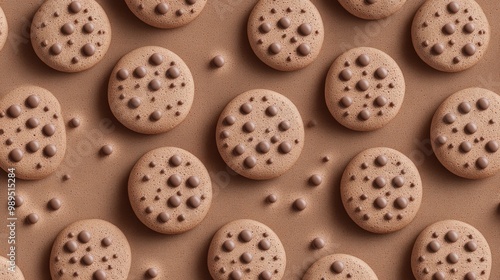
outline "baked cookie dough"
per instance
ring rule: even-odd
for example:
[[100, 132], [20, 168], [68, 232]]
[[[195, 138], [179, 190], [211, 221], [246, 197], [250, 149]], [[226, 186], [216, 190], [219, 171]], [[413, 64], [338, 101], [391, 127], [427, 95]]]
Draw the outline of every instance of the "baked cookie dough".
[[479, 4], [473, 0], [427, 0], [419, 9], [414, 18], [411, 30], [413, 45], [417, 53], [424, 62], [435, 69], [446, 72], [457, 72], [465, 70], [473, 66], [479, 62], [484, 55], [488, 47], [490, 39], [490, 28], [488, 20]]
[[79, 72], [91, 68], [103, 59], [111, 43], [111, 25], [105, 12], [99, 4], [94, 0], [47, 0], [40, 6], [33, 19], [31, 27], [31, 41], [34, 51], [43, 62], [54, 69], [64, 72]]
[[342, 202], [348, 214], [357, 225], [368, 231], [381, 234], [397, 231], [407, 226], [415, 217], [420, 207], [422, 198], [422, 183], [418, 170], [411, 160], [401, 153], [389, 148], [379, 147], [365, 150], [354, 157], [345, 168], [341, 181], [340, 189]]
[[496, 175], [500, 169], [500, 154], [498, 150], [500, 143], [500, 96], [488, 90], [480, 88], [468, 88], [451, 95], [437, 109], [432, 120], [430, 134], [433, 150], [441, 164], [454, 174], [469, 179], [478, 179]]
[[293, 71], [306, 67], [314, 61], [320, 52], [324, 38], [324, 28], [321, 16], [312, 2], [308, 0], [298, 0], [294, 1], [278, 0], [274, 1], [264, 0], [260, 0], [254, 7], [248, 20], [247, 31], [250, 45], [254, 52], [261, 61], [273, 68], [282, 71]]
[[25, 280], [24, 276], [22, 272], [18, 266], [15, 266], [15, 270], [11, 271], [11, 264], [8, 259], [7, 259], [2, 256], [0, 256], [0, 279], [11, 280]]
[[406, 0], [338, 0], [341, 5], [350, 13], [355, 16], [364, 19], [371, 20], [375, 20], [385, 18], [393, 14], [399, 10], [405, 4]]
[[274, 91], [262, 89], [255, 89], [241, 94], [228, 103], [218, 119], [216, 130], [216, 141], [219, 152], [223, 159], [229, 167], [239, 174], [250, 179], [261, 180], [274, 178], [283, 174], [291, 168], [298, 159], [304, 144], [304, 126], [299, 112], [293, 103], [284, 96]]
[[2, 8], [0, 6], [0, 50], [2, 50], [2, 49], [5, 44], [7, 40], [8, 32], [8, 25], [6, 17]]
[[411, 265], [414, 276], [418, 280], [440, 280], [449, 279], [470, 280], [489, 279], [492, 265], [492, 257], [489, 245], [481, 233], [471, 225], [455, 220], [445, 220], [433, 224], [424, 229], [419, 235], [415, 242], [412, 253], [411, 260]]
[[286, 255], [285, 250], [279, 238], [270, 228], [263, 224], [253, 220], [244, 219], [234, 221], [225, 225], [215, 233], [210, 244], [208, 255], [208, 267], [210, 274], [214, 280], [229, 280], [256, 279], [270, 280], [274, 279], [278, 280], [282, 278], [284, 274], [286, 265]]
[[126, 3], [131, 11], [142, 21], [154, 27], [166, 29], [175, 28], [183, 26], [191, 22], [200, 15], [208, 0], [125, 0]]
[[405, 80], [403, 74], [398, 65], [389, 55], [377, 49], [366, 47], [350, 49], [338, 57], [332, 64], [328, 73], [325, 85], [325, 98], [328, 109], [334, 118], [341, 124], [350, 129], [360, 131], [370, 131], [378, 129], [388, 124], [398, 113], [403, 103], [405, 92]]
[[15, 174], [17, 178], [29, 180], [37, 180], [47, 177], [58, 168], [64, 157], [66, 149], [66, 130], [59, 101], [48, 90], [35, 86], [22, 86], [10, 92], [0, 100], [0, 146], [0, 167], [7, 172], [9, 168], [15, 168]]
[[136, 215], [143, 224], [155, 231], [165, 234], [178, 234], [190, 230], [202, 222], [209, 210], [212, 199], [212, 186], [209, 174], [202, 162], [190, 153], [179, 148], [169, 147], [164, 147], [152, 150], [141, 157], [136, 163], [129, 176], [128, 189], [130, 203]]
[[191, 108], [194, 98], [194, 83], [192, 75], [188, 67], [181, 58], [174, 53], [164, 48], [155, 46], [149, 46], [136, 49], [123, 56], [118, 62], [111, 73], [108, 86], [108, 100], [111, 110], [116, 118], [126, 127], [136, 132], [146, 134], [157, 134], [169, 131], [181, 123], [187, 116]]
[[302, 280], [336, 280], [345, 279], [368, 280], [378, 280], [377, 276], [370, 266], [360, 259], [350, 255], [344, 254], [332, 254], [324, 257], [312, 264], [303, 277]]
[[72, 223], [60, 232], [53, 243], [52, 250], [50, 256], [50, 273], [53, 280], [80, 279], [96, 280], [115, 279], [127, 279], [131, 264], [132, 257], [129, 244], [124, 234], [114, 225], [106, 221], [97, 219], [91, 219], [87, 220], [82, 220]]

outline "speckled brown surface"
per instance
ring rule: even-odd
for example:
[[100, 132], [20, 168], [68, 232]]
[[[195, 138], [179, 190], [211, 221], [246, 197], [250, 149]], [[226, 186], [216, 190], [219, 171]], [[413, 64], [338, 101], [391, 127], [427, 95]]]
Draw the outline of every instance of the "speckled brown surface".
[[[336, 253], [351, 254], [365, 261], [376, 273], [379, 279], [412, 279], [410, 256], [414, 241], [425, 227], [439, 220], [456, 219], [471, 224], [483, 234], [491, 248], [500, 248], [500, 195], [498, 187], [498, 175], [478, 181], [465, 180], [447, 171], [432, 154], [429, 139], [430, 124], [434, 112], [445, 98], [461, 89], [478, 86], [500, 93], [499, 59], [500, 44], [492, 44], [481, 61], [470, 70], [453, 74], [436, 71], [420, 60], [413, 48], [410, 33], [414, 14], [423, 1], [408, 1], [396, 14], [383, 21], [364, 21], [349, 14], [334, 0], [313, 0], [321, 14], [326, 31], [323, 48], [316, 61], [303, 70], [285, 73], [274, 70], [260, 61], [251, 50], [246, 32], [248, 17], [256, 1], [230, 0], [210, 0], [197, 19], [184, 27], [172, 30], [161, 30], [148, 26], [135, 17], [124, 2], [112, 0], [98, 0], [109, 16], [113, 32], [113, 39], [109, 51], [101, 62], [88, 71], [72, 74], [60, 73], [48, 67], [34, 54], [26, 29], [41, 1], [36, 0], [14, 1], [0, 1], [9, 21], [9, 40], [0, 54], [0, 82], [2, 95], [26, 83], [34, 84], [48, 89], [59, 99], [66, 122], [76, 117], [80, 122], [79, 127], [67, 126], [68, 147], [64, 162], [52, 176], [37, 182], [18, 181], [18, 193], [25, 199], [18, 211], [18, 264], [27, 279], [49, 279], [49, 257], [53, 240], [64, 227], [79, 219], [98, 218], [112, 222], [122, 230], [130, 243], [133, 256], [129, 279], [142, 279], [147, 269], [154, 266], [159, 272], [157, 279], [210, 279], [206, 261], [210, 239], [221, 226], [235, 219], [250, 218], [268, 225], [281, 238], [287, 254], [286, 279], [300, 279], [311, 264], [321, 257]], [[306, 125], [304, 149], [299, 159], [289, 172], [277, 179], [257, 182], [238, 176], [227, 168], [217, 151], [215, 140], [215, 127], [219, 116], [225, 105], [237, 95], [253, 88], [267, 88], [287, 96], [298, 108]], [[147, 45], [163, 46], [179, 55], [189, 67], [195, 80], [196, 92], [193, 106], [185, 121], [169, 133], [148, 136], [132, 132], [115, 120], [107, 103], [107, 88], [109, 76], [118, 59], [133, 49]], [[194, 154], [206, 165], [213, 182], [214, 194], [212, 205], [204, 221], [192, 231], [174, 236], [158, 234], [143, 225], [134, 215], [127, 196], [127, 180], [133, 165], [146, 151], [163, 146], [177, 146]], [[392, 234], [378, 235], [364, 231], [351, 221], [341, 203], [339, 185], [343, 170], [352, 157], [367, 147], [387, 146], [399, 150], [415, 162], [423, 180], [423, 198], [421, 208], [414, 221], [402, 230]], [[324, 83], [327, 72], [334, 59], [346, 49], [360, 46], [375, 47], [389, 54], [400, 66], [405, 76], [406, 88], [405, 100], [399, 113], [388, 125], [374, 132], [364, 133], [350, 131], [337, 123], [329, 113], [324, 100]], [[493, 27], [500, 26], [498, 2], [486, 0], [478, 0]], [[500, 251], [493, 249], [492, 279], [500, 278]], [[217, 69], [209, 64], [214, 55], [223, 55], [226, 65]], [[61, 209], [54, 211], [47, 207], [47, 202], [55, 196], [62, 201]], [[310, 241], [319, 236], [326, 242], [322, 249], [312, 249]], [[32, 212], [40, 217], [34, 225], [23, 224], [23, 219]], [[291, 206], [300, 197], [308, 204], [300, 213]], [[6, 255], [6, 229], [1, 227], [1, 254]], [[99, 151], [104, 144], [113, 145], [113, 153], [104, 157]], [[5, 201], [6, 174], [2, 172], [0, 200]], [[323, 181], [317, 186], [310, 184], [308, 179], [314, 174], [320, 175]], [[491, 28], [492, 43], [500, 38], [499, 28]], [[276, 203], [265, 202], [269, 194], [276, 194]], [[0, 220], [5, 221], [5, 211], [1, 211]]]
[[480, 88], [468, 88], [453, 94], [444, 101], [434, 115], [431, 127], [430, 135], [433, 140], [433, 145], [436, 156], [447, 169], [461, 177], [472, 179], [484, 178], [498, 173], [500, 166], [497, 151], [499, 131], [500, 127], [495, 121], [500, 103], [500, 97], [496, 93]]
[[404, 76], [396, 62], [387, 54], [375, 48], [362, 47], [351, 49], [339, 56], [332, 64], [328, 72], [325, 84], [325, 100], [332, 116], [340, 123], [346, 127], [358, 131], [371, 131], [381, 128], [391, 121], [398, 113], [403, 103], [405, 94], [405, 83]]
[[[481, 234], [472, 226], [465, 223], [453, 220], [445, 220], [430, 225], [419, 234], [412, 251], [412, 269], [417, 279], [439, 279], [451, 277], [454, 279], [490, 279], [490, 271], [492, 266], [490, 248], [487, 242]], [[495, 275], [491, 275], [491, 279], [496, 279]]]
[[0, 108], [8, 113], [1, 118], [0, 142], [4, 144], [1, 153], [0, 165], [5, 172], [12, 167], [16, 168], [18, 178], [29, 180], [35, 180], [47, 177], [56, 170], [64, 158], [66, 147], [66, 138], [65, 125], [62, 115], [61, 107], [55, 96], [45, 89], [34, 86], [23, 86], [11, 91], [0, 100]]
[[74, 4], [71, 0], [47, 0], [40, 7], [33, 18], [31, 28], [31, 40], [33, 48], [41, 60], [54, 69], [65, 72], [79, 72], [90, 68], [99, 62], [103, 59], [111, 43], [112, 37], [111, 27], [105, 11], [94, 1], [90, 0], [83, 0]]
[[5, 15], [3, 11], [4, 10], [0, 8], [0, 50], [2, 49], [7, 39], [8, 29], [7, 21]]
[[273, 91], [257, 89], [244, 92], [228, 103], [221, 114], [217, 123], [215, 136], [218, 150], [222, 158], [231, 169], [242, 176], [252, 179], [259, 180], [275, 178], [285, 173], [295, 164], [301, 153], [304, 142], [304, 125], [299, 112], [294, 104], [284, 96]]
[[412, 26], [412, 38], [415, 49], [419, 56], [431, 66], [439, 70], [447, 72], [456, 72], [468, 69], [480, 61], [485, 52], [488, 48], [490, 39], [490, 17], [485, 16], [481, 6], [474, 0], [460, 0], [456, 1], [444, 0], [435, 0], [424, 3], [416, 14]]

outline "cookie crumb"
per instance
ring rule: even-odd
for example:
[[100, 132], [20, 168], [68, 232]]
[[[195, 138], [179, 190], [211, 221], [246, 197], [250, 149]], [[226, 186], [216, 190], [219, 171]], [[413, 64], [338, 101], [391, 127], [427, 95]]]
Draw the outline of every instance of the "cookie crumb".
[[216, 67], [216, 68], [220, 68], [224, 66], [225, 64], [225, 58], [221, 55], [216, 55], [211, 61], [212, 65]]
[[102, 146], [100, 151], [102, 155], [107, 156], [111, 155], [113, 152], [113, 146], [108, 144], [103, 146]]
[[307, 201], [303, 198], [299, 198], [295, 200], [293, 204], [293, 208], [298, 211], [302, 211], [306, 209], [307, 205]]
[[276, 202], [278, 198], [277, 197], [275, 194], [271, 194], [266, 197], [266, 201], [271, 204]]
[[52, 198], [48, 203], [48, 207], [52, 210], [58, 210], [60, 209], [62, 205], [62, 201], [60, 199], [56, 198]]
[[70, 127], [75, 128], [79, 127], [81, 123], [80, 119], [75, 117], [76, 118], [72, 118], [69, 122], [70, 123], [68, 123]]
[[22, 206], [24, 202], [24, 198], [20, 195], [16, 195], [14, 200], [15, 204], [14, 206], [17, 208]]
[[148, 269], [145, 274], [147, 275], [145, 276], [151, 279], [156, 278], [158, 275], [159, 274], [157, 269], [153, 267], [152, 267]]
[[325, 243], [324, 239], [320, 237], [317, 237], [312, 240], [311, 244], [314, 249], [320, 249], [324, 248], [325, 244]]
[[318, 124], [318, 122], [316, 120], [312, 120], [308, 122], [307, 127], [309, 128], [313, 128], [317, 126]]
[[26, 222], [29, 224], [35, 224], [39, 221], [39, 217], [38, 214], [34, 213], [29, 214], [26, 218]]
[[323, 180], [322, 176], [318, 174], [313, 174], [309, 179], [309, 184], [313, 186], [317, 186], [321, 185], [321, 184]]

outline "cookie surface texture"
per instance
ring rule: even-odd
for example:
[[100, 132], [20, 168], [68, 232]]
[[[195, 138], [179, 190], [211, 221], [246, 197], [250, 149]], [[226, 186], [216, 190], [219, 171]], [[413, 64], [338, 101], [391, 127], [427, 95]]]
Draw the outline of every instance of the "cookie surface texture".
[[141, 20], [147, 24], [154, 27], [166, 29], [181, 27], [191, 22], [200, 15], [208, 0], [137, 0], [125, 0], [126, 3], [131, 11]]
[[334, 118], [341, 124], [350, 129], [358, 131], [370, 131], [378, 129], [388, 124], [398, 113], [403, 103], [405, 92], [405, 82], [403, 74], [396, 62], [387, 54], [374, 48], [362, 47], [348, 50], [337, 58], [330, 67], [325, 84], [325, 98], [328, 109]]
[[25, 280], [24, 276], [22, 272], [18, 266], [15, 266], [15, 270], [11, 271], [12, 267], [11, 264], [9, 260], [2, 256], [0, 256], [0, 279], [13, 280]]
[[111, 110], [116, 118], [126, 127], [139, 133], [148, 134], [155, 134], [167, 132], [181, 123], [187, 116], [191, 108], [194, 98], [194, 83], [192, 75], [188, 67], [181, 58], [174, 53], [164, 48], [153, 46], [139, 48], [130, 52], [121, 58], [112, 71], [108, 86], [108, 102]]
[[2, 49], [5, 44], [7, 40], [8, 32], [8, 25], [6, 17], [4, 12], [2, 8], [0, 6], [0, 50], [2, 50]]
[[219, 152], [223, 159], [230, 168], [241, 175], [250, 179], [261, 180], [278, 177], [290, 169], [298, 159], [304, 144], [304, 126], [299, 112], [293, 103], [283, 95], [273, 91], [262, 89], [248, 91], [239, 95], [227, 104], [219, 118], [216, 129], [216, 141]]
[[0, 142], [2, 146], [0, 150], [0, 167], [6, 171], [10, 168], [15, 168], [16, 177], [28, 180], [36, 180], [46, 177], [55, 171], [63, 160], [66, 149], [66, 131], [59, 102], [48, 90], [35, 86], [22, 86], [10, 92], [0, 100]]
[[339, 3], [350, 13], [355, 16], [363, 19], [372, 20], [380, 19], [388, 17], [396, 12], [405, 4], [406, 0], [339, 0]]
[[324, 26], [320, 15], [313, 3], [307, 0], [288, 1], [284, 0], [269, 1], [267, 0], [260, 0], [254, 7], [250, 15], [247, 26], [248, 38], [252, 49], [259, 59], [270, 67], [282, 71], [293, 71], [306, 67], [314, 61], [320, 52], [324, 38]]
[[492, 263], [492, 258], [490, 248], [484, 236], [474, 227], [464, 222], [453, 220], [445, 220], [433, 224], [424, 229], [419, 235], [415, 242], [412, 253], [411, 262], [412, 270], [414, 275], [417, 280], [438, 280], [449, 279], [472, 280], [489, 279]]
[[56, 238], [53, 244], [50, 259], [50, 272], [53, 280], [76, 279], [100, 280], [111, 279], [127, 279], [131, 264], [131, 252], [129, 244], [124, 234], [114, 225], [106, 221], [97, 219], [91, 219], [74, 222], [61, 231]]
[[34, 16], [31, 27], [31, 40], [34, 51], [43, 62], [52, 68], [64, 72], [79, 72], [91, 68], [103, 59], [111, 43], [111, 25], [105, 12], [99, 4], [93, 0], [48, 0], [43, 3]]
[[473, 66], [479, 62], [487, 50], [490, 39], [490, 28], [488, 20], [479, 4], [473, 0], [427, 0], [419, 9], [416, 14], [413, 21], [411, 30], [413, 45], [417, 53], [424, 62], [435, 69], [446, 72], [457, 72], [465, 70]]
[[169, 147], [163, 147], [151, 151], [142, 156], [135, 165], [129, 176], [128, 191], [131, 205], [136, 215], [143, 224], [155, 231], [165, 234], [179, 234], [194, 228], [204, 219], [210, 207], [212, 199], [212, 186], [208, 172], [202, 162], [192, 154], [179, 148]]
[[225, 225], [215, 233], [210, 245], [207, 260], [209, 272], [214, 280], [267, 279], [282, 279], [286, 265], [286, 255], [285, 250], [278, 236], [267, 226], [259, 222], [252, 220], [245, 219], [233, 221]]
[[468, 88], [453, 94], [444, 101], [435, 112], [432, 122], [430, 134], [432, 146], [438, 160], [450, 171], [459, 176], [470, 179], [478, 179], [496, 175], [500, 169], [500, 154], [498, 150], [500, 143], [500, 125], [499, 121], [500, 111], [500, 96], [488, 90], [480, 88]]
[[324, 257], [312, 264], [303, 277], [302, 280], [335, 280], [346, 279], [369, 280], [376, 280], [378, 279], [375, 273], [370, 266], [360, 259], [350, 255], [344, 254], [332, 254]]
[[380, 234], [393, 232], [401, 229], [408, 225], [415, 217], [420, 207], [422, 196], [422, 183], [418, 170], [411, 160], [401, 153], [390, 148], [378, 147], [368, 149], [355, 156], [346, 167], [342, 176], [340, 189], [342, 201], [347, 213], [356, 224], [367, 231]]

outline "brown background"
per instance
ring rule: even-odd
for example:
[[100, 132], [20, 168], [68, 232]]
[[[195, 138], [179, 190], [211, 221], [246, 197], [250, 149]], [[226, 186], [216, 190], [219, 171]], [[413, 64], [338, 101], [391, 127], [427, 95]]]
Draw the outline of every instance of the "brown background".
[[[369, 22], [350, 16], [335, 0], [312, 0], [322, 15], [326, 31], [323, 49], [316, 62], [301, 71], [286, 73], [275, 71], [261, 63], [251, 51], [246, 36], [246, 21], [255, 0], [210, 0], [198, 19], [185, 27], [172, 30], [161, 30], [150, 27], [135, 18], [122, 0], [98, 0], [107, 12], [112, 25], [113, 37], [111, 48], [103, 61], [88, 71], [75, 74], [60, 73], [44, 65], [36, 56], [27, 38], [26, 28], [40, 3], [36, 0], [0, 1], [10, 24], [9, 41], [0, 54], [0, 89], [3, 94], [23, 84], [39, 85], [52, 91], [61, 102], [65, 121], [76, 115], [83, 121], [78, 129], [68, 129], [68, 151], [65, 161], [56, 174], [38, 182], [18, 182], [18, 193], [25, 197], [25, 204], [16, 211], [20, 220], [33, 211], [40, 215], [40, 221], [32, 226], [18, 224], [18, 263], [27, 279], [49, 279], [48, 264], [51, 245], [58, 232], [72, 221], [88, 218], [100, 218], [110, 221], [120, 227], [129, 240], [134, 255], [129, 279], [140, 279], [148, 266], [157, 266], [161, 272], [161, 279], [210, 279], [206, 265], [206, 255], [211, 237], [220, 226], [234, 219], [251, 217], [268, 225], [281, 237], [287, 252], [287, 270], [285, 279], [299, 279], [314, 260], [331, 253], [349, 253], [366, 261], [381, 279], [413, 279], [410, 268], [410, 253], [415, 238], [425, 226], [442, 219], [458, 219], [474, 225], [485, 235], [493, 252], [492, 279], [500, 279], [500, 197], [498, 176], [478, 181], [465, 180], [453, 175], [441, 166], [430, 150], [428, 130], [434, 110], [450, 94], [466, 87], [477, 86], [500, 92], [499, 4], [492, 0], [479, 0], [489, 19], [493, 33], [489, 50], [481, 62], [472, 69], [456, 74], [441, 73], [432, 69], [419, 60], [411, 44], [410, 27], [413, 15], [423, 0], [408, 1], [398, 13], [382, 21]], [[306, 130], [305, 147], [299, 160], [292, 170], [280, 178], [263, 182], [257, 182], [242, 178], [227, 170], [216, 149], [214, 131], [217, 118], [226, 103], [240, 93], [253, 88], [266, 88], [280, 92], [290, 98], [298, 107], [306, 124], [313, 121], [318, 124]], [[173, 131], [161, 135], [147, 136], [131, 132], [116, 121], [108, 108], [106, 91], [109, 74], [119, 58], [131, 50], [145, 45], [159, 45], [174, 51], [186, 61], [195, 79], [196, 95], [193, 107], [186, 120]], [[145, 152], [160, 146], [177, 146], [191, 151], [205, 163], [212, 176], [215, 197], [210, 211], [203, 223], [190, 232], [177, 236], [158, 235], [140, 223], [132, 211], [127, 198], [127, 177], [134, 163]], [[412, 159], [420, 170], [424, 186], [423, 205], [414, 222], [399, 232], [385, 235], [376, 235], [363, 231], [350, 220], [342, 206], [339, 194], [339, 182], [343, 168], [354, 155], [367, 147], [386, 146], [400, 150]], [[323, 91], [325, 76], [330, 64], [343, 50], [356, 46], [371, 46], [385, 51], [399, 63], [406, 78], [407, 89], [404, 103], [398, 116], [386, 127], [371, 133], [358, 133], [347, 130], [334, 121], [326, 108]], [[216, 54], [223, 54], [227, 61], [226, 66], [217, 70], [209, 67], [209, 61]], [[308, 200], [308, 207], [302, 212], [293, 211], [290, 204], [299, 196]], [[52, 197], [62, 198], [63, 206], [59, 211], [50, 212], [45, 205]], [[310, 250], [309, 241], [320, 235], [328, 242], [322, 250]], [[307, 186], [307, 178], [315, 172], [326, 178], [320, 187]], [[109, 158], [101, 158], [98, 153], [100, 146], [108, 143], [114, 145], [115, 152]], [[268, 193], [278, 194], [278, 202], [270, 206], [263, 202]], [[1, 225], [1, 254], [6, 255], [6, 229]], [[0, 200], [5, 201], [5, 173], [2, 172]], [[111, 128], [99, 124], [106, 119], [113, 121]], [[62, 174], [69, 174], [72, 178], [66, 182], [61, 181]], [[320, 159], [328, 154], [332, 160], [325, 164]], [[1, 220], [6, 221], [3, 209]]]

